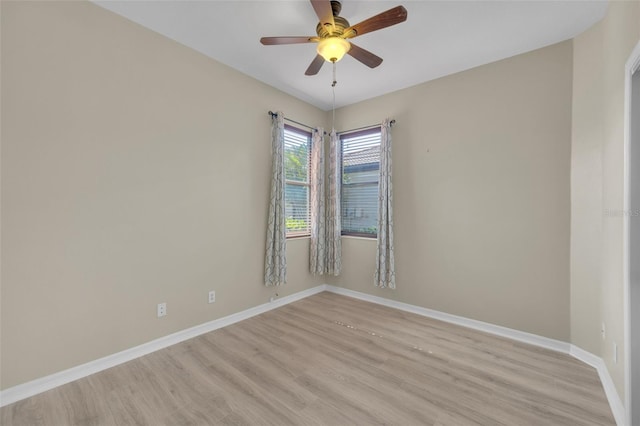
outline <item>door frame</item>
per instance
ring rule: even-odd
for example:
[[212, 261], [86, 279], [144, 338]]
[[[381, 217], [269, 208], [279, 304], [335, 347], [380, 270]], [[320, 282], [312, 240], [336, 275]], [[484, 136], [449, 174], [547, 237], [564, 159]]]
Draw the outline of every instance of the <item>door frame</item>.
[[[640, 69], [640, 40], [633, 50], [626, 63], [625, 70], [625, 102], [624, 135], [624, 180], [623, 233], [623, 256], [624, 298], [625, 370], [625, 408], [627, 420], [630, 423], [632, 410], [631, 403], [631, 324], [631, 308], [630, 245], [631, 191], [630, 173], [631, 161], [630, 157], [631, 139], [631, 125], [632, 79], [633, 74]], [[636, 405], [635, 409], [639, 409]]]

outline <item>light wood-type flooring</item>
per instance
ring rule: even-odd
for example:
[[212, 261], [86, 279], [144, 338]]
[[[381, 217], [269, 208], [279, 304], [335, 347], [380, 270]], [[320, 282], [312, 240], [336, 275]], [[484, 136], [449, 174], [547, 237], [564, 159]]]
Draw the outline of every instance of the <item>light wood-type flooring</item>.
[[614, 421], [596, 371], [570, 356], [374, 304], [325, 292], [151, 354], [2, 408], [0, 418], [2, 425], [318, 425], [440, 425], [613, 425]]

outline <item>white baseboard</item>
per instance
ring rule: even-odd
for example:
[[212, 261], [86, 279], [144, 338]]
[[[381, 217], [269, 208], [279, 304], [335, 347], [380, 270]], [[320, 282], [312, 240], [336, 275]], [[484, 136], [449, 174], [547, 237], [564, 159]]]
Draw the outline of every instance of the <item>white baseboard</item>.
[[390, 307], [420, 315], [492, 334], [556, 351], [565, 353], [569, 353], [570, 344], [565, 342], [488, 323], [442, 312], [393, 300], [371, 295], [335, 286], [327, 285], [327, 291]]
[[598, 372], [615, 419], [618, 426], [627, 426], [625, 410], [603, 359], [568, 343], [496, 325], [401, 302], [326, 284], [318, 286], [215, 320], [184, 330], [163, 337], [141, 345], [41, 378], [0, 391], [0, 407], [4, 406], [129, 361], [200, 335], [238, 322], [324, 291], [343, 295], [458, 325], [571, 355], [577, 359], [595, 368]]
[[627, 426], [628, 424], [626, 412], [625, 408], [614, 384], [609, 372], [603, 359], [574, 345], [571, 345], [570, 352], [571, 355], [581, 361], [595, 368], [598, 373], [617, 425], [620, 426]]
[[318, 293], [325, 291], [326, 285], [320, 285], [315, 287], [280, 298], [268, 303], [262, 304], [234, 314], [177, 332], [120, 352], [62, 371], [0, 391], [0, 407], [7, 405], [90, 375], [129, 361], [200, 335], [241, 321]]
[[330, 285], [326, 285], [326, 291], [347, 296], [435, 319], [477, 330], [567, 354], [571, 355], [577, 359], [593, 367], [597, 370], [615, 419], [617, 426], [627, 426], [625, 410], [611, 377], [602, 358], [585, 351], [578, 347], [565, 342], [488, 323], [454, 315], [364, 293]]

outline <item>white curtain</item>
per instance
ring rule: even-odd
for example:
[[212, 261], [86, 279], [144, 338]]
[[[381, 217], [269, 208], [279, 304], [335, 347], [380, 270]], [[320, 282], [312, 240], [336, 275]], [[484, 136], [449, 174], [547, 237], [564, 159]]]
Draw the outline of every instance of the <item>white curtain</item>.
[[285, 200], [284, 196], [285, 190], [284, 159], [284, 116], [282, 112], [272, 115], [272, 173], [267, 234], [265, 264], [265, 285], [270, 286], [283, 285], [286, 281], [286, 238], [285, 215]]
[[342, 181], [341, 158], [341, 150], [339, 138], [337, 136], [335, 130], [330, 133], [329, 156], [328, 196], [327, 200], [326, 217], [326, 273], [336, 276], [340, 274], [341, 268], [341, 185]]
[[324, 131], [321, 127], [313, 130], [311, 146], [310, 181], [310, 205], [311, 221], [310, 226], [311, 230], [310, 245], [310, 272], [316, 275], [323, 275], [326, 271], [326, 249], [325, 216], [325, 176], [324, 169], [325, 165], [324, 156]]
[[390, 131], [390, 123], [389, 119], [385, 119], [382, 124], [381, 130], [379, 184], [378, 218], [377, 227], [377, 246], [375, 278], [375, 285], [381, 288], [396, 288], [395, 281], [394, 248], [393, 242], [392, 173], [392, 141]]

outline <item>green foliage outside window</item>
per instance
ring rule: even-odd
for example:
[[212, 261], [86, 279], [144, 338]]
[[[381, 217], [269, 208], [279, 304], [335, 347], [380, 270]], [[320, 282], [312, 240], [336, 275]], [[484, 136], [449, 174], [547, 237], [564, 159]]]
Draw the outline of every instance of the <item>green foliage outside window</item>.
[[310, 189], [309, 184], [310, 140], [311, 135], [305, 132], [285, 128], [284, 164], [285, 174], [285, 219], [286, 231], [294, 236], [308, 234], [309, 230], [309, 193]]
[[308, 229], [307, 221], [302, 219], [297, 219], [292, 217], [288, 217], [286, 218], [285, 219], [286, 225], [286, 229], [289, 231], [303, 231]]
[[287, 146], [285, 149], [285, 171], [287, 180], [291, 180], [305, 182], [307, 181], [308, 167], [308, 147], [302, 144], [297, 146]]

